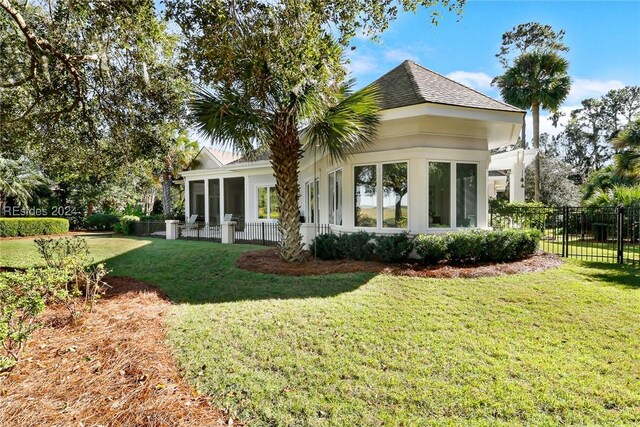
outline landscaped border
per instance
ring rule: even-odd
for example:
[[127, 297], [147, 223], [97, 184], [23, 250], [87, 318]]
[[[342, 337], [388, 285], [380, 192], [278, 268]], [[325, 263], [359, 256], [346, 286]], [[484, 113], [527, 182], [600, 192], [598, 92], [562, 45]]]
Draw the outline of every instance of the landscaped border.
[[312, 254], [307, 252], [305, 261], [301, 263], [290, 263], [280, 260], [276, 249], [268, 249], [244, 253], [237, 261], [237, 267], [250, 271], [261, 273], [291, 276], [304, 276], [364, 272], [413, 277], [440, 278], [465, 278], [488, 277], [524, 273], [537, 272], [560, 267], [562, 263], [561, 258], [551, 254], [542, 253], [520, 260], [511, 262], [485, 263], [466, 265], [454, 265], [441, 263], [433, 266], [426, 266], [418, 262], [390, 264], [373, 261], [329, 260], [314, 259]]

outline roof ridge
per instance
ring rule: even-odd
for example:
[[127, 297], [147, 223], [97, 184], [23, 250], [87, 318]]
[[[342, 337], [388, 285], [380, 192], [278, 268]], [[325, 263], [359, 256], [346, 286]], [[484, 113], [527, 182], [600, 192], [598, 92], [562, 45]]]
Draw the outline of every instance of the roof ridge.
[[[407, 59], [402, 63], [410, 63], [424, 70], [432, 73], [466, 89], [470, 90], [486, 98], [499, 103], [506, 106], [516, 109], [523, 112], [525, 111], [520, 108], [512, 105], [502, 101], [489, 96], [475, 89], [465, 85], [452, 79], [441, 74], [422, 65], [417, 63], [414, 61]], [[415, 79], [411, 79], [413, 84]]]
[[417, 98], [423, 102], [427, 102], [426, 98], [423, 95], [419, 89], [419, 86], [413, 74], [410, 70], [409, 65], [414, 62], [408, 59], [401, 64], [400, 64], [407, 75], [408, 78], [412, 85], [413, 90]]

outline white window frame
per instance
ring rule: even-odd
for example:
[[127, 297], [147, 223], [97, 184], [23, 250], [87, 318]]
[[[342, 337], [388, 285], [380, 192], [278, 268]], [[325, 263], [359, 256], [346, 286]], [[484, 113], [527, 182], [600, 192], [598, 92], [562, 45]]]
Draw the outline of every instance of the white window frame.
[[[358, 229], [367, 230], [385, 231], [390, 232], [396, 231], [400, 232], [409, 230], [410, 218], [410, 204], [409, 189], [406, 194], [407, 200], [407, 227], [383, 227], [383, 221], [384, 209], [383, 205], [384, 197], [383, 189], [384, 189], [382, 176], [383, 170], [383, 165], [388, 164], [407, 163], [407, 183], [408, 189], [410, 184], [409, 180], [410, 174], [410, 161], [407, 159], [398, 159], [398, 160], [378, 162], [363, 162], [352, 165], [352, 177], [353, 177], [350, 195], [354, 201], [353, 208], [351, 214], [354, 221], [354, 228]], [[355, 225], [355, 187], [356, 177], [355, 168], [363, 166], [376, 166], [376, 213], [376, 227], [365, 227]], [[344, 185], [343, 192], [344, 194]]]
[[[305, 222], [314, 224], [319, 222], [319, 216], [320, 212], [319, 205], [319, 198], [320, 178], [312, 179], [305, 182]], [[314, 204], [313, 215], [313, 220], [312, 222], [311, 207], [311, 200], [310, 189], [315, 180]]]
[[[275, 190], [275, 185], [262, 184], [256, 186], [256, 193], [255, 191], [256, 199], [256, 217], [257, 221], [272, 222], [277, 222], [279, 219], [271, 219], [271, 205], [270, 201], [271, 195], [271, 189]], [[267, 218], [259, 218], [259, 191], [263, 188], [267, 190], [267, 196], [266, 200], [267, 206]]]
[[[427, 215], [427, 230], [431, 231], [444, 232], [453, 230], [477, 228], [480, 196], [479, 174], [480, 168], [480, 162], [474, 161], [443, 159], [427, 159], [427, 183], [426, 187]], [[448, 228], [430, 227], [428, 216], [430, 211], [429, 189], [430, 185], [429, 179], [429, 167], [430, 163], [446, 163], [450, 164], [450, 225]], [[476, 180], [478, 180], [476, 187], [476, 227], [458, 227], [456, 215], [457, 213], [457, 164], [472, 164], [476, 165]]]
[[[344, 182], [344, 172], [342, 167], [333, 170], [328, 173], [328, 186], [329, 190], [327, 195], [328, 197], [328, 224], [340, 226], [343, 225], [338, 223], [337, 219], [339, 215], [343, 223], [343, 214], [342, 210], [343, 206]], [[337, 172], [341, 172], [340, 183], [341, 190], [340, 194], [336, 188], [337, 182]], [[330, 186], [332, 174], [334, 181], [334, 185]], [[332, 206], [332, 196], [335, 206]], [[333, 215], [333, 222], [331, 219], [331, 215]], [[338, 199], [340, 199], [340, 203], [338, 203]]]

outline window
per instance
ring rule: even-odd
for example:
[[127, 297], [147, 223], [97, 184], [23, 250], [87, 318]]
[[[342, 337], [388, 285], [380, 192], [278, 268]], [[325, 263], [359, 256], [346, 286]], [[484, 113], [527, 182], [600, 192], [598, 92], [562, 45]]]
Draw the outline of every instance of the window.
[[376, 227], [378, 215], [377, 186], [377, 165], [367, 165], [365, 166], [356, 166], [354, 169], [355, 181], [355, 222], [355, 226], [364, 227]]
[[311, 182], [307, 182], [305, 186], [306, 188], [306, 211], [308, 215], [306, 219], [308, 223], [315, 223], [319, 215], [319, 207], [317, 202], [318, 198], [319, 188], [319, 180], [315, 180], [315, 185]]
[[383, 227], [396, 228], [406, 228], [408, 224], [407, 219], [408, 180], [407, 175], [407, 163], [382, 164], [383, 204], [382, 202], [383, 212]]
[[220, 179], [208, 179], [209, 193], [209, 215], [208, 222], [211, 224], [220, 224]]
[[279, 206], [278, 199], [275, 187], [258, 187], [257, 191], [258, 203], [258, 219], [279, 219]]
[[342, 169], [329, 173], [329, 224], [342, 225]]
[[450, 184], [451, 180], [451, 167], [450, 163], [436, 162], [430, 162], [428, 166], [429, 194], [428, 198], [429, 210], [429, 215], [428, 228], [449, 228], [451, 224], [450, 220], [451, 198], [451, 188]]
[[456, 227], [477, 227], [477, 164], [468, 164], [458, 163], [456, 166]]

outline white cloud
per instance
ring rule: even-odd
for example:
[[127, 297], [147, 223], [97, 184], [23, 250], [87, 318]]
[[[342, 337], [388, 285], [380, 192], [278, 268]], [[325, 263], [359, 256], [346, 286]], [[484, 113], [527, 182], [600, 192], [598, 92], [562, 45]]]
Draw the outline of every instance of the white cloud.
[[408, 59], [414, 61], [418, 61], [418, 56], [410, 51], [402, 49], [391, 49], [384, 52], [384, 57], [387, 61], [398, 62], [398, 63]]
[[352, 55], [348, 55], [349, 63], [347, 64], [347, 68], [350, 72], [356, 76], [365, 75], [376, 72], [380, 71], [379, 67], [380, 65], [378, 60], [374, 56], [365, 54], [354, 54]]
[[610, 90], [615, 89], [619, 89], [625, 86], [624, 82], [617, 80], [601, 80], [593, 79], [573, 78], [570, 92], [567, 98], [567, 102], [570, 103], [579, 104], [583, 99], [600, 97], [605, 94]]
[[492, 89], [491, 85], [492, 77], [487, 74], [482, 72], [453, 71], [445, 76], [449, 78], [469, 87], [480, 90], [488, 90]]
[[[557, 127], [554, 127], [552, 122], [550, 119], [551, 115], [541, 111], [540, 118], [540, 134], [546, 133], [552, 136], [556, 136], [562, 132], [569, 119], [569, 113], [574, 109], [579, 108], [579, 105], [561, 106], [560, 111], [565, 114], [559, 119]], [[531, 112], [528, 112], [525, 119], [526, 125], [526, 140], [531, 141], [533, 134], [533, 121]]]

